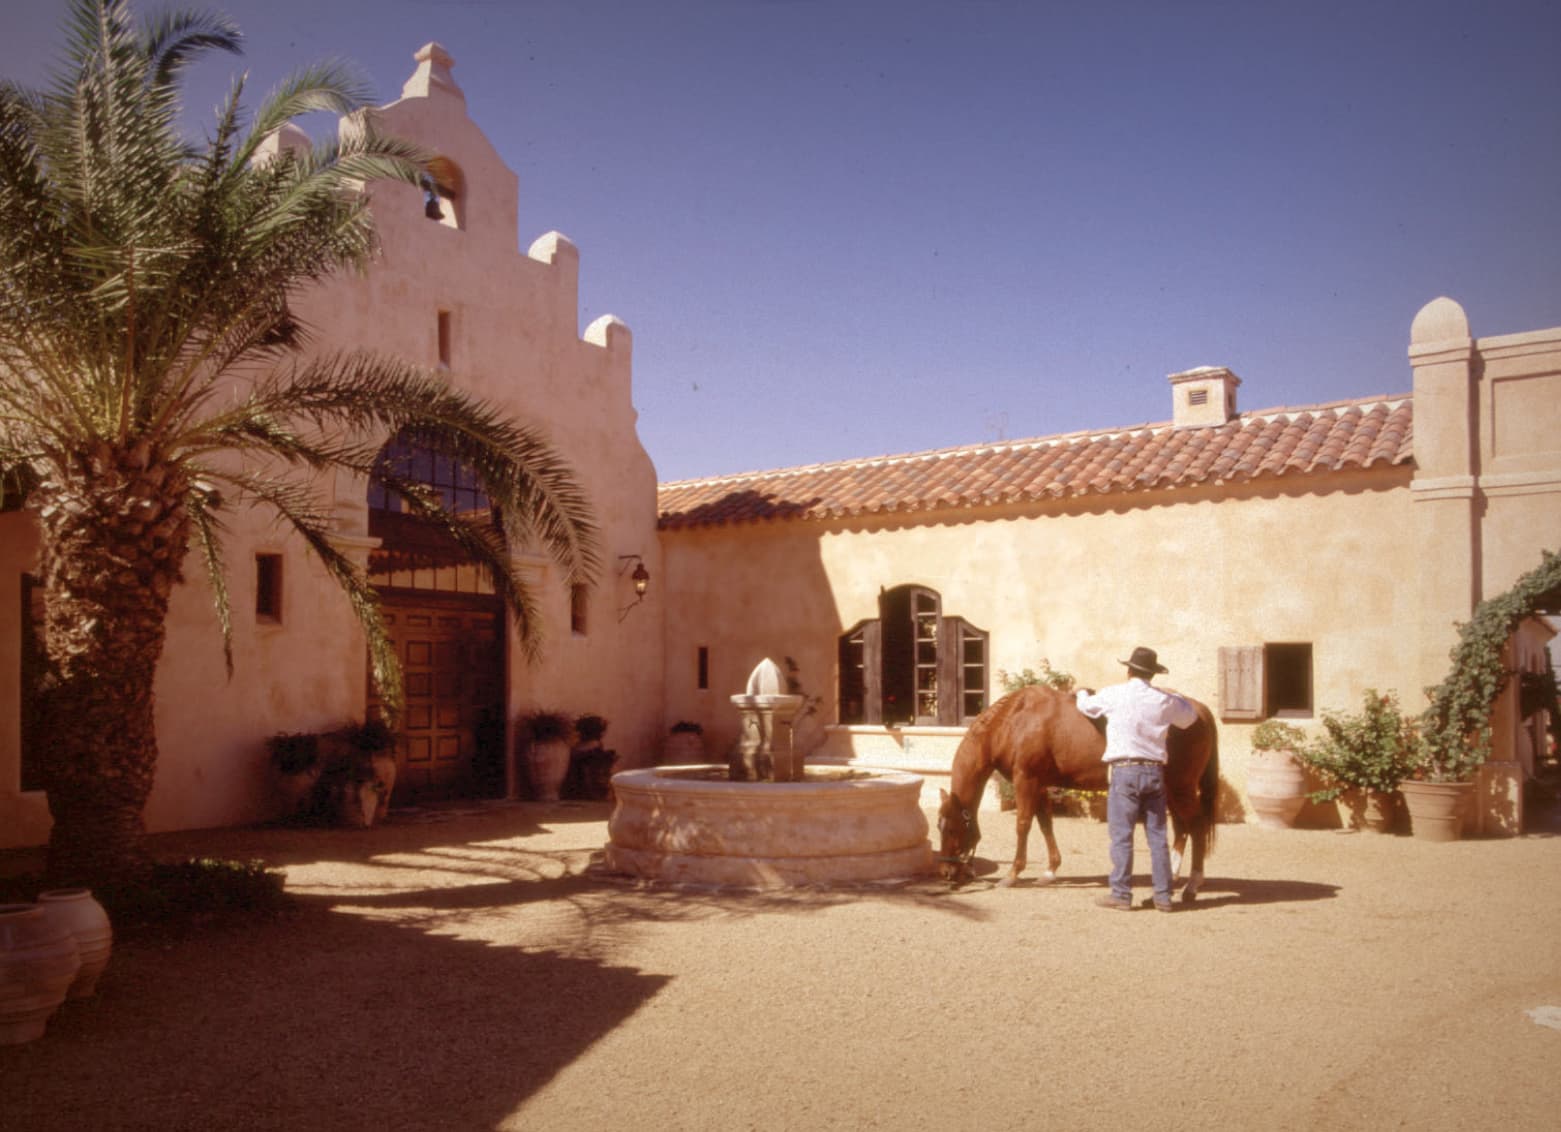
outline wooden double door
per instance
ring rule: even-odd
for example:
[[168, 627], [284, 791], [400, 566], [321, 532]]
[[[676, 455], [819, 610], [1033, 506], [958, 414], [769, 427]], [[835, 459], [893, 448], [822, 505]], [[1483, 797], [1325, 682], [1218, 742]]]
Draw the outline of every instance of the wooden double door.
[[396, 595], [382, 592], [383, 615], [403, 671], [405, 702], [395, 795], [398, 804], [466, 797], [502, 797], [506, 790], [505, 729], [505, 618], [501, 601], [482, 595]]

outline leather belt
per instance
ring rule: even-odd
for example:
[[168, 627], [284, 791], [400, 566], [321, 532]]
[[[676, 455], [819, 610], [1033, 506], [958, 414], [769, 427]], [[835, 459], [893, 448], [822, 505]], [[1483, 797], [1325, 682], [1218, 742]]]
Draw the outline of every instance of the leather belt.
[[1135, 758], [1127, 758], [1123, 759], [1112, 760], [1109, 765], [1114, 766], [1128, 765], [1137, 766], [1162, 766], [1165, 764], [1158, 760]]

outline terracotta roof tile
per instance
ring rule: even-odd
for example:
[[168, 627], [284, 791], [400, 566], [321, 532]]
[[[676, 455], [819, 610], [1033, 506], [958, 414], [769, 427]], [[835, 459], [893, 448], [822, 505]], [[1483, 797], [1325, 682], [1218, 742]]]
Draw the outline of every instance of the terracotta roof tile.
[[1223, 425], [1179, 430], [1166, 423], [1140, 425], [1125, 429], [1002, 442], [661, 484], [658, 490], [661, 528], [674, 529], [779, 519], [816, 519], [961, 507], [980, 507], [1095, 494], [1155, 491], [1276, 476], [1319, 475], [1380, 465], [1403, 466], [1412, 461], [1412, 404], [1408, 394], [1244, 414]]

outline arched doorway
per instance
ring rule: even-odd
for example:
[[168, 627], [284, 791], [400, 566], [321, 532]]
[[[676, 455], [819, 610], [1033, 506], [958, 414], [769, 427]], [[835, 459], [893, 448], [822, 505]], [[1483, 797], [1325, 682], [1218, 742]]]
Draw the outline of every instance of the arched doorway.
[[[404, 742], [398, 754], [397, 799], [418, 802], [463, 797], [496, 797], [505, 794], [506, 640], [505, 608], [483, 575], [440, 528], [406, 511], [399, 496], [373, 483], [368, 494], [370, 535], [382, 541], [369, 560], [370, 577], [382, 600], [384, 618], [402, 668], [405, 687]], [[423, 484], [438, 493], [445, 506], [467, 514], [492, 512], [472, 473], [455, 461], [430, 453], [407, 436], [397, 436], [381, 451], [379, 463], [392, 469], [397, 477]]]

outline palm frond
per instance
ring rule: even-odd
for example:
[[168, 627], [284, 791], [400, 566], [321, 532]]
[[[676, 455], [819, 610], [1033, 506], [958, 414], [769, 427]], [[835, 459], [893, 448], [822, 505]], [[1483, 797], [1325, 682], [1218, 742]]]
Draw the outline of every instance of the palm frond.
[[193, 536], [213, 592], [215, 610], [220, 628], [226, 673], [230, 680], [234, 673], [231, 606], [226, 576], [225, 559], [222, 548], [222, 523], [213, 506], [211, 497], [205, 491], [191, 490], [185, 497], [186, 511], [190, 517]]
[[197, 54], [210, 50], [222, 50], [236, 55], [242, 53], [243, 35], [237, 25], [223, 15], [193, 11], [167, 11], [156, 16], [146, 24], [142, 36], [142, 50], [150, 62], [149, 80], [153, 86], [168, 87], [175, 83], [183, 70]]

